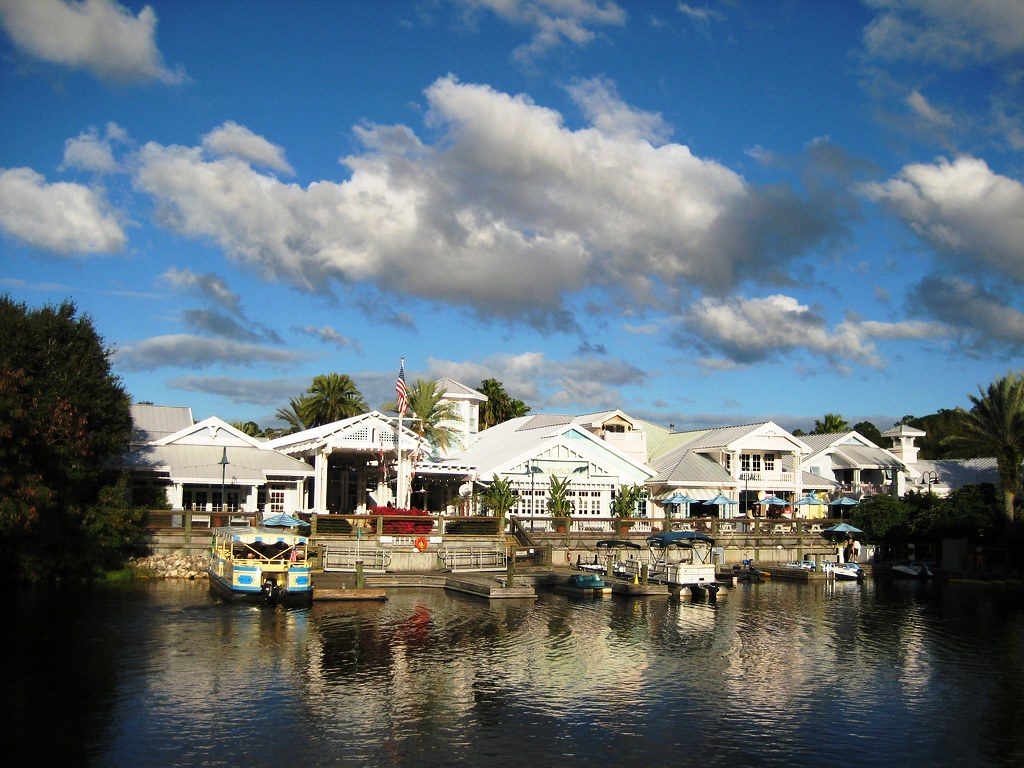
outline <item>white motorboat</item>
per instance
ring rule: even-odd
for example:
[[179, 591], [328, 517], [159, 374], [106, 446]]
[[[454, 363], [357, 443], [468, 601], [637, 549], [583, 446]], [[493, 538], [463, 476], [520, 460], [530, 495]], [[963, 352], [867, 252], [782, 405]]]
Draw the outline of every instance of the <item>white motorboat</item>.
[[892, 567], [892, 574], [899, 577], [921, 579], [930, 578], [935, 575], [924, 562], [910, 561], [909, 562], [897, 564]]
[[838, 580], [855, 581], [863, 577], [863, 570], [855, 563], [826, 563], [824, 567], [825, 574], [830, 574], [834, 579]]

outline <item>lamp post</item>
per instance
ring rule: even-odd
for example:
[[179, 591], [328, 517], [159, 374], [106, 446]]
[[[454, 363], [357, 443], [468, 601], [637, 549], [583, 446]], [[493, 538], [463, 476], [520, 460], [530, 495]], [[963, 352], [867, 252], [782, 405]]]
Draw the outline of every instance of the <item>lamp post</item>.
[[922, 474], [922, 480], [926, 482], [928, 487], [928, 495], [930, 496], [932, 492], [931, 488], [933, 483], [938, 483], [938, 477], [936, 471], [927, 471]]
[[749, 512], [750, 503], [749, 502], [749, 482], [751, 473], [747, 472], [740, 473], [740, 479], [744, 480], [744, 515]]
[[226, 445], [223, 449], [223, 453], [222, 457], [218, 463], [221, 465], [222, 469], [221, 500], [221, 511], [223, 515], [227, 510], [225, 490], [226, 466], [229, 464], [226, 452]]

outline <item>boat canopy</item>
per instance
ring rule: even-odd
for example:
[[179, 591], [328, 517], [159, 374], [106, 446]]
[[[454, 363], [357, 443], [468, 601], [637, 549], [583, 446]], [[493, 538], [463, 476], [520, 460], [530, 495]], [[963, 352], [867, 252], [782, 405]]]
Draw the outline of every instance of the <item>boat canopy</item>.
[[696, 531], [674, 531], [655, 534], [647, 538], [648, 545], [652, 547], [665, 548], [672, 546], [691, 547], [696, 543], [714, 544], [714, 539], [706, 534]]
[[595, 546], [599, 549], [634, 549], [639, 550], [644, 548], [639, 544], [631, 541], [611, 539], [613, 540], [601, 540], [597, 541]]
[[246, 544], [252, 544], [256, 543], [267, 544], [283, 543], [291, 546], [308, 543], [308, 537], [297, 533], [258, 527], [221, 527], [214, 529], [214, 534], [217, 538]]

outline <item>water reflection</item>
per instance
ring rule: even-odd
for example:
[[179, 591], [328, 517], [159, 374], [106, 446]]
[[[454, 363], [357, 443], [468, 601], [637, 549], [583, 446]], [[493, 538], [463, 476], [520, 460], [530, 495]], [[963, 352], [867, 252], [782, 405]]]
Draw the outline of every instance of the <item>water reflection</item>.
[[147, 584], [80, 595], [38, 593], [19, 595], [11, 640], [20, 664], [7, 673], [7, 689], [27, 704], [12, 715], [14, 727], [42, 743], [41, 763], [124, 766], [171, 765], [552, 765], [585, 760], [590, 765], [786, 765], [818, 763], [891, 767], [926, 760], [944, 765], [1024, 765], [1022, 645], [1024, 626], [1019, 595], [965, 590], [952, 585], [869, 582], [862, 584], [742, 584], [719, 603], [621, 599], [577, 600], [544, 593], [537, 601], [486, 601], [434, 591], [393, 591], [386, 603], [322, 603], [308, 608], [272, 609], [220, 604], [210, 599], [202, 585]]

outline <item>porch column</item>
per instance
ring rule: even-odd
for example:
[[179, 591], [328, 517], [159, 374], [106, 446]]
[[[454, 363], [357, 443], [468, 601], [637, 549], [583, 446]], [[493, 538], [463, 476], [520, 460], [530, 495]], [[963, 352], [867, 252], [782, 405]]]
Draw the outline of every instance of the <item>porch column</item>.
[[168, 494], [168, 501], [173, 509], [183, 509], [183, 497], [184, 485], [181, 483], [174, 483], [170, 488]]
[[327, 513], [327, 487], [328, 483], [327, 479], [330, 454], [322, 451], [315, 454], [314, 501], [314, 513]]
[[363, 515], [367, 513], [366, 475], [366, 464], [358, 468], [356, 475], [357, 479], [356, 500], [357, 509], [356, 514]]

